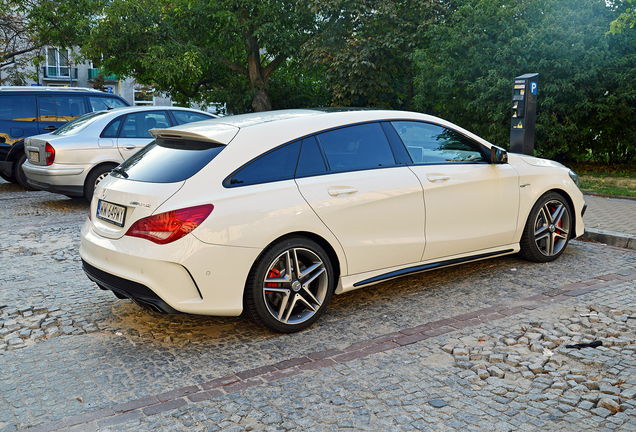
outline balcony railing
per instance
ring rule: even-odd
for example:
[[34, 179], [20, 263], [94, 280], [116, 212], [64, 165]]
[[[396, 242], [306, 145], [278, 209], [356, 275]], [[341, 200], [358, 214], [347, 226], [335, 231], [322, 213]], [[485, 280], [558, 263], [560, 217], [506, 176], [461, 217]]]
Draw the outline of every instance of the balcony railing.
[[[93, 79], [97, 76], [101, 74], [101, 70], [96, 68], [92, 68], [88, 70], [89, 74], [88, 73], [89, 81]], [[113, 74], [114, 75], [103, 75], [105, 81], [117, 81], [118, 77], [117, 76]]]
[[[65, 80], [69, 79], [69, 67], [57, 67], [43, 66], [42, 69], [44, 78], [52, 79]], [[72, 79], [78, 79], [78, 68], [70, 68], [70, 71], [72, 75]]]

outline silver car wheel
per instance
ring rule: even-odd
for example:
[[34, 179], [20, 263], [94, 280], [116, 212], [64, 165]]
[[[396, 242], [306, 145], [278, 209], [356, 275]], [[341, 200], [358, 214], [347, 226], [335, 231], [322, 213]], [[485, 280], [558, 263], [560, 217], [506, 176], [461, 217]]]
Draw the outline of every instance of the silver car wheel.
[[273, 260], [266, 272], [262, 285], [262, 293], [265, 304], [271, 316], [280, 323], [292, 325], [302, 323], [312, 318], [322, 306], [328, 293], [329, 277], [326, 267], [318, 255], [306, 248], [290, 248], [279, 255]]
[[550, 200], [543, 205], [538, 212], [534, 224], [534, 241], [539, 252], [548, 257], [558, 255], [567, 245], [571, 223], [569, 209], [560, 200]]

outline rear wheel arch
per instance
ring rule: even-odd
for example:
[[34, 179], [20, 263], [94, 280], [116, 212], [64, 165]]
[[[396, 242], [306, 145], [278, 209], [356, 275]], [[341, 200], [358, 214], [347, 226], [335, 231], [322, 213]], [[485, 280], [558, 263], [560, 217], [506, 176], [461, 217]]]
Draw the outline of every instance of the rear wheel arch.
[[333, 269], [340, 267], [332, 247], [323, 238], [304, 232], [295, 232], [279, 237], [268, 245], [255, 260], [248, 275], [243, 294], [243, 309], [258, 324], [275, 331], [286, 333], [300, 331], [310, 326], [320, 318], [327, 307], [334, 292], [339, 272]]
[[87, 175], [85, 179], [84, 186], [84, 197], [90, 202], [93, 194], [94, 186], [95, 181], [102, 175], [105, 173], [108, 174], [111, 170], [119, 165], [119, 163], [113, 162], [102, 162], [91, 169]]
[[335, 250], [329, 242], [321, 236], [314, 233], [303, 231], [299, 231], [295, 232], [291, 232], [275, 239], [268, 244], [261, 252], [252, 264], [252, 268], [271, 247], [287, 238], [296, 237], [304, 237], [315, 242], [325, 250], [328, 255], [333, 267], [336, 284], [340, 277], [341, 273], [341, 264], [338, 255]]

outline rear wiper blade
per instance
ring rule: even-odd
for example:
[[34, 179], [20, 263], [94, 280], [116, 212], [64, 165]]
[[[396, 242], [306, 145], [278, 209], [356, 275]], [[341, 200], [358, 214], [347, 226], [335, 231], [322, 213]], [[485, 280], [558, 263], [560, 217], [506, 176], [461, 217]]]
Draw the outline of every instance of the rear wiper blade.
[[111, 172], [113, 172], [117, 173], [121, 175], [125, 178], [128, 178], [129, 176], [121, 167], [117, 167], [111, 170]]

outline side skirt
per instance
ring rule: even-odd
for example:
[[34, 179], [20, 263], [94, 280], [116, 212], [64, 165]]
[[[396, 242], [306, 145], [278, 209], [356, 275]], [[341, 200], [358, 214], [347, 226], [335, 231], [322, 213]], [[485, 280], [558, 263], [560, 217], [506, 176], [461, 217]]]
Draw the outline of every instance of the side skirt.
[[354, 287], [360, 287], [364, 285], [377, 283], [386, 280], [408, 275], [432, 270], [455, 265], [472, 261], [475, 261], [502, 255], [506, 255], [514, 252], [514, 249], [508, 249], [499, 251], [464, 257], [447, 260], [406, 268], [376, 276], [353, 284]]

